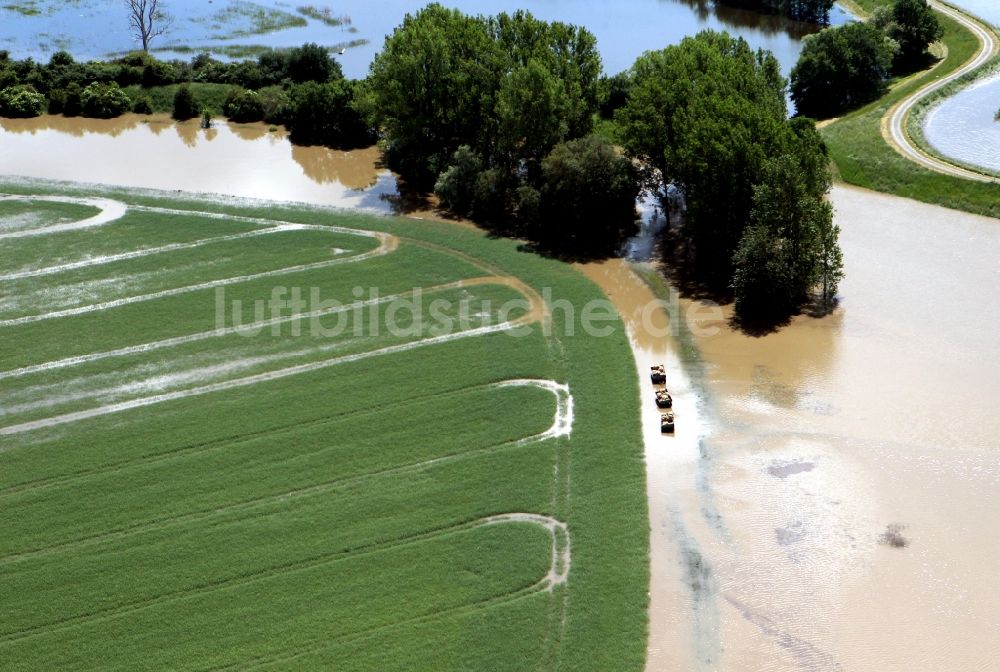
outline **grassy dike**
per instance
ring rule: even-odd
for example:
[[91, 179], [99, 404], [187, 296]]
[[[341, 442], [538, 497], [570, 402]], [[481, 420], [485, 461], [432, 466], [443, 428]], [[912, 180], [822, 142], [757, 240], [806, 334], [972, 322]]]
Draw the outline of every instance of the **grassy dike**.
[[[220, 391], [0, 439], [0, 560], [7, 588], [0, 597], [0, 657], [9, 669], [230, 669], [641, 670], [644, 664], [649, 581], [647, 513], [635, 367], [622, 323], [611, 317], [612, 334], [598, 338], [581, 329], [581, 309], [603, 293], [571, 266], [520, 251], [518, 243], [443, 223], [298, 207], [172, 199], [116, 189], [102, 196], [181, 212], [157, 213], [133, 209], [120, 220], [88, 231], [24, 238], [10, 272], [31, 258], [56, 261], [245, 231], [239, 216], [382, 231], [399, 237], [399, 250], [364, 262], [282, 276], [280, 282], [349, 294], [352, 285], [385, 287], [386, 293], [487, 274], [508, 275], [575, 307], [575, 316], [554, 308], [552, 338], [490, 334], [289, 376], [246, 388]], [[0, 364], [2, 370], [202, 331], [212, 319], [210, 294], [192, 293], [82, 315], [4, 327]], [[226, 278], [225, 258], [251, 254], [261, 270], [311, 257], [311, 249], [349, 243], [334, 236], [322, 243], [293, 232], [285, 247], [268, 237], [264, 256], [223, 243], [180, 265], [151, 257], [121, 262], [119, 273], [96, 267], [43, 278], [42, 301], [75, 284], [101, 287], [103, 277], [186, 286], [206, 259]], [[82, 368], [42, 371], [4, 388], [3, 395], [34, 389], [66, 389], [82, 377], [128, 383], [142, 365], [170, 366], [243, 348], [282, 347], [282, 341], [205, 342], [206, 350], [167, 349], [122, 368], [100, 360]], [[529, 588], [548, 569], [549, 541], [536, 525], [482, 526], [474, 521], [518, 510], [555, 517], [567, 524], [572, 546], [568, 582], [549, 593]], [[554, 401], [539, 389], [495, 387], [498, 380], [547, 378], [568, 385], [573, 397], [573, 434], [530, 445], [505, 444], [547, 428]], [[17, 182], [0, 186], [4, 193], [97, 195], [95, 190]], [[232, 284], [233, 296], [262, 296], [268, 282]], [[0, 426], [37, 417], [38, 409], [24, 409]], [[232, 217], [213, 221], [186, 211], [215, 212]], [[486, 288], [495, 305], [510, 292]], [[146, 285], [105, 290], [136, 292], [157, 289]], [[371, 338], [343, 347], [380, 347]], [[52, 208], [47, 222], [71, 215]], [[71, 412], [78, 400], [55, 399]]]
[[[881, 126], [883, 118], [892, 106], [927, 83], [957, 70], [975, 54], [980, 46], [974, 35], [952, 20], [942, 16], [941, 20], [945, 31], [942, 42], [947, 51], [946, 58], [934, 68], [894, 82], [886, 96], [825, 126], [821, 132], [830, 150], [839, 178], [850, 184], [951, 208], [994, 217], [1000, 216], [1000, 185], [973, 181], [937, 173], [924, 168], [903, 157], [887, 144], [882, 135]], [[890, 4], [888, 0], [856, 0], [844, 4], [854, 12], [867, 13], [879, 6]]]

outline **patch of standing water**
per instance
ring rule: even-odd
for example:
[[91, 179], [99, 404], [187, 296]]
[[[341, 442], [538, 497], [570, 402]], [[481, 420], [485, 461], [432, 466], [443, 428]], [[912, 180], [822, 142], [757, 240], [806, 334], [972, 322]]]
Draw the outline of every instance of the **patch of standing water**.
[[937, 105], [927, 114], [923, 129], [926, 140], [938, 151], [949, 158], [994, 172], [1000, 172], [1000, 122], [995, 118], [1000, 106], [1000, 73], [977, 82]]
[[[179, 45], [184, 50], [162, 52], [163, 57], [189, 58], [203, 49], [214, 49], [218, 58], [226, 59], [226, 49], [298, 46], [308, 41], [345, 51], [337, 57], [347, 77], [364, 78], [375, 54], [382, 48], [384, 39], [406, 16], [426, 6], [426, 0], [384, 0], [375, 4], [366, 0], [341, 0], [336, 3], [314, 3], [319, 10], [329, 7], [333, 16], [350, 20], [336, 27], [303, 15], [296, 7], [278, 0], [217, 0], [213, 3], [171, 2], [168, 7], [174, 18], [170, 31], [153, 42], [154, 50]], [[700, 0], [627, 0], [616, 3], [611, 13], [606, 2], [595, 0], [456, 0], [446, 5], [470, 14], [490, 14], [528, 10], [541, 19], [583, 25], [596, 35], [606, 71], [613, 74], [626, 69], [643, 51], [662, 48], [704, 29], [723, 30], [745, 37], [753, 48], [765, 48], [775, 53], [786, 75], [797, 59], [803, 36], [818, 30], [816, 26]], [[0, 8], [0, 22], [4, 27], [0, 48], [10, 50], [15, 58], [32, 57], [44, 63], [56, 49], [68, 49], [78, 60], [100, 58], [138, 48], [128, 31], [127, 15], [120, 0], [71, 1], [36, 0], [32, 2], [6, 3]], [[837, 6], [831, 13], [832, 24], [846, 23], [850, 16]], [[15, 9], [32, 5], [40, 11], [28, 15]]]
[[947, 0], [949, 4], [996, 26], [1000, 26], [1000, 4], [993, 0]]
[[683, 194], [672, 186], [667, 189], [667, 194], [643, 195], [637, 200], [636, 207], [639, 213], [638, 224], [638, 233], [626, 240], [619, 252], [621, 257], [630, 261], [646, 262], [654, 260], [657, 246], [661, 233], [670, 226], [677, 226], [680, 222], [679, 214], [683, 209]]
[[319, 147], [292, 146], [282, 130], [271, 132], [262, 124], [237, 125], [218, 121], [211, 129], [200, 129], [197, 121], [176, 123], [160, 116], [126, 115], [113, 121], [48, 116], [25, 120], [0, 119], [0, 174], [55, 180], [80, 181], [136, 188], [161, 189], [281, 201], [296, 201], [383, 213], [396, 212], [400, 202], [395, 175], [380, 166], [376, 147], [348, 152]]

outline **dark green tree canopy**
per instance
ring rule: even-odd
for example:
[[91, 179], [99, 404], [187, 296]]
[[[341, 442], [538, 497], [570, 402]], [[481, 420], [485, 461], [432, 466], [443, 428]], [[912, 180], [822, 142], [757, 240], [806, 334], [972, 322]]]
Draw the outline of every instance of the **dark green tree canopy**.
[[805, 39], [801, 55], [791, 74], [791, 94], [799, 115], [815, 118], [828, 118], [876, 99], [885, 92], [896, 49], [895, 44], [877, 26], [864, 22], [858, 22], [824, 30]]
[[289, 108], [286, 123], [289, 129], [292, 142], [305, 145], [325, 145], [346, 148], [366, 146], [372, 143], [373, 137], [361, 114], [357, 110], [354, 103], [355, 98], [354, 83], [342, 78], [328, 83], [307, 82], [291, 88]]
[[614, 255], [624, 238], [635, 232], [635, 202], [639, 191], [635, 166], [606, 139], [598, 136], [588, 136], [557, 145], [542, 163], [543, 180], [537, 207], [539, 216], [534, 222], [532, 238], [545, 247], [563, 254], [582, 255], [587, 257]]
[[342, 79], [343, 75], [339, 63], [333, 60], [326, 48], [320, 46], [314, 43], [308, 43], [300, 47], [291, 50], [287, 62], [287, 75], [293, 82], [300, 83], [310, 81], [323, 83], [336, 79]]
[[889, 27], [888, 35], [899, 44], [898, 63], [904, 68], [918, 63], [930, 44], [940, 39], [943, 34], [943, 28], [934, 12], [925, 0], [896, 0], [892, 7], [892, 22]]
[[430, 188], [460, 145], [467, 145], [491, 167], [495, 165], [511, 170], [521, 158], [537, 163], [559, 141], [589, 133], [597, 101], [597, 83], [602, 70], [593, 35], [577, 26], [539, 21], [527, 12], [475, 18], [433, 3], [413, 15], [408, 15], [389, 37], [370, 68], [366, 108], [374, 123], [385, 134], [388, 161], [414, 185]]
[[628, 152], [656, 170], [655, 182], [679, 187], [688, 197], [684, 223], [703, 277], [727, 287], [732, 256], [749, 213], [753, 185], [759, 180], [762, 158], [779, 153], [792, 136], [786, 120], [784, 81], [772, 54], [753, 51], [745, 41], [725, 34], [706, 31], [661, 51], [645, 53], [633, 66], [633, 86], [626, 105], [618, 114]]
[[[832, 217], [824, 198], [830, 186], [827, 152], [812, 120], [787, 118], [783, 81], [773, 55], [753, 52], [744, 41], [723, 33], [705, 32], [664, 50], [645, 54], [633, 66], [627, 102], [616, 114], [629, 153], [654, 170], [648, 171], [647, 186], [663, 194], [670, 186], [683, 192], [682, 230], [669, 232], [665, 245], [676, 253], [671, 257], [695, 284], [721, 295], [733, 291], [741, 318], [776, 318], [793, 311], [807, 299], [817, 283], [823, 256], [818, 253], [821, 232], [831, 233]], [[826, 236], [827, 286], [836, 292], [836, 233]]]

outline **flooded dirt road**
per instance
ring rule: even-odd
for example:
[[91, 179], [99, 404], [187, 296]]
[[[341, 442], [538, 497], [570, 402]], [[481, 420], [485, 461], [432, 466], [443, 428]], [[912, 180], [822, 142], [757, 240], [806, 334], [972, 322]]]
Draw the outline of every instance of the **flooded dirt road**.
[[[776, 333], [756, 339], [731, 330], [725, 318], [698, 323], [698, 332], [678, 339], [636, 333], [636, 306], [651, 298], [625, 262], [609, 262], [586, 270], [616, 301], [631, 327], [642, 381], [652, 539], [652, 604], [648, 670], [998, 670], [993, 644], [1000, 625], [997, 534], [1000, 530], [1000, 403], [1000, 308], [993, 295], [1000, 282], [1000, 222], [864, 191], [838, 186], [833, 193], [847, 266], [840, 309], [826, 319], [800, 317]], [[677, 437], [659, 437], [646, 360], [665, 360], [677, 411]], [[905, 549], [880, 543], [880, 537], [893, 522], [904, 526]], [[676, 310], [683, 316], [692, 304], [681, 300]]]

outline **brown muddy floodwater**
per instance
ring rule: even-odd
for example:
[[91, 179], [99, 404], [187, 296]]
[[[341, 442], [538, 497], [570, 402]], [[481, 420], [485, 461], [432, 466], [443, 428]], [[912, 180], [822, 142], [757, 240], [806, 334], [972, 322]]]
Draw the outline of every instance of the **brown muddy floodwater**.
[[[652, 605], [648, 670], [748, 670], [967, 671], [1000, 670], [995, 648], [1000, 627], [1000, 362], [1000, 305], [994, 296], [1000, 282], [1000, 222], [847, 187], [832, 192], [847, 265], [840, 308], [826, 319], [800, 317], [776, 333], [755, 339], [728, 328], [726, 308], [720, 318], [689, 325], [719, 332], [693, 336], [699, 355], [679, 357], [677, 339], [652, 337], [629, 317], [651, 297], [623, 261], [586, 269], [618, 302], [631, 326], [642, 383], [652, 537]], [[677, 405], [677, 437], [659, 437], [647, 365], [662, 360], [668, 364], [668, 383]], [[889, 524], [904, 525], [905, 549], [879, 542]], [[692, 304], [679, 302], [681, 316]]]
[[234, 124], [217, 120], [210, 129], [201, 129], [198, 120], [177, 123], [162, 115], [129, 115], [109, 120], [47, 116], [31, 119], [0, 119], [0, 174], [154, 189], [182, 191], [271, 200], [296, 201], [390, 213], [397, 201], [396, 181], [390, 172], [378, 166], [378, 151], [374, 148], [345, 152], [321, 147], [292, 146], [282, 128], [272, 132], [264, 124]]

